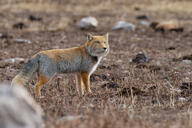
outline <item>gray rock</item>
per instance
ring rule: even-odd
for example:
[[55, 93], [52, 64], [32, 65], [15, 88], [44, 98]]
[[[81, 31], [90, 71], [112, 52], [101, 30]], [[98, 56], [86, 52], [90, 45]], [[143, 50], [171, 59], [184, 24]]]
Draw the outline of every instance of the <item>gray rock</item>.
[[182, 60], [182, 63], [188, 65], [192, 64], [192, 61], [190, 60]]
[[81, 29], [89, 29], [94, 28], [98, 26], [98, 22], [96, 18], [92, 17], [84, 17], [86, 18], [82, 18], [77, 24], [77, 28], [78, 27]]
[[37, 106], [37, 104], [25, 89], [19, 86], [1, 85], [0, 86], [0, 124], [1, 128], [42, 128], [43, 124], [42, 115], [42, 110], [38, 104]]
[[135, 26], [134, 24], [124, 21], [118, 21], [112, 28], [112, 30], [120, 30], [118, 29], [130, 30], [134, 31], [136, 27]]
[[148, 21], [142, 20], [141, 22], [140, 20], [140, 24], [144, 26], [150, 26], [150, 23]]
[[31, 44], [32, 42], [30, 40], [18, 38], [12, 39], [13, 42], [20, 43], [26, 43]]
[[186, 98], [182, 97], [179, 97], [178, 100], [181, 101], [186, 101]]
[[85, 118], [87, 118], [87, 116], [79, 115], [75, 116], [70, 115], [66, 116], [65, 116], [61, 118], [60, 117], [60, 121], [72, 121], [76, 119]]
[[3, 60], [5, 63], [12, 63], [10, 64], [17, 62], [24, 62], [24, 58], [21, 58], [17, 57], [15, 58], [11, 58]]
[[143, 53], [139, 52], [136, 56], [136, 57], [132, 59], [132, 62], [137, 63], [145, 63], [149, 61], [148, 57]]

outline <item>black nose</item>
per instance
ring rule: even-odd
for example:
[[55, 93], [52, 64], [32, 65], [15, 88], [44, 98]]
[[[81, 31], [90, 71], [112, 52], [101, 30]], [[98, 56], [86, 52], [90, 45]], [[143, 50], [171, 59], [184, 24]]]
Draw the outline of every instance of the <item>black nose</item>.
[[104, 50], [107, 50], [107, 48], [104, 48]]

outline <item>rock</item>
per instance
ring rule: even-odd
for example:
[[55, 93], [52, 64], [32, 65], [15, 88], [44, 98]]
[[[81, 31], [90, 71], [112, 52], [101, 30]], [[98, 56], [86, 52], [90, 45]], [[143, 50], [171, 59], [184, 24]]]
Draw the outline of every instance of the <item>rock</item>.
[[25, 62], [24, 61], [24, 59], [22, 58], [8, 58], [10, 59], [1, 60], [0, 63], [0, 68], [6, 68], [4, 67], [8, 66], [12, 64], [16, 64], [15, 63], [17, 64]]
[[77, 28], [78, 27], [81, 29], [89, 29], [96, 28], [98, 26], [98, 22], [96, 18], [92, 17], [84, 17], [86, 18], [82, 18], [77, 24]]
[[43, 122], [42, 115], [43, 117], [43, 112], [39, 105], [38, 105], [24, 88], [19, 86], [4, 85], [0, 85], [0, 122], [1, 128], [42, 128]]
[[14, 30], [15, 29], [22, 29], [28, 27], [22, 22], [20, 22], [13, 25]]
[[76, 119], [85, 118], [87, 118], [87, 116], [79, 115], [75, 116], [70, 115], [66, 116], [65, 116], [61, 118], [60, 117], [60, 121], [72, 121]]
[[192, 64], [192, 61], [190, 60], [182, 60], [182, 63], [188, 65]]
[[142, 20], [141, 22], [140, 20], [140, 24], [144, 26], [150, 26], [150, 23], [147, 21]]
[[30, 40], [18, 38], [13, 39], [11, 41], [18, 43], [26, 43], [31, 44], [32, 42]]
[[24, 62], [24, 58], [21, 58], [17, 57], [15, 58], [11, 58], [3, 60], [5, 63], [11, 63], [11, 64], [15, 63], [19, 63]]
[[135, 17], [137, 18], [135, 19], [142, 20], [148, 20], [148, 17], [145, 15], [140, 15]]
[[130, 30], [134, 31], [136, 27], [135, 26], [134, 24], [124, 21], [119, 21], [113, 26], [112, 30], [117, 30], [121, 29], [126, 30]]
[[182, 83], [182, 85], [180, 87], [181, 90], [188, 89], [192, 89], [192, 82], [186, 82]]
[[186, 55], [181, 58], [184, 60], [192, 60], [192, 54], [188, 55]]
[[36, 17], [32, 15], [31, 14], [28, 18], [29, 20], [33, 22], [34, 21], [42, 21], [42, 18], [40, 17]]
[[156, 99], [154, 99], [150, 102], [153, 104], [157, 104], [158, 103]]
[[186, 101], [186, 98], [182, 97], [179, 97], [178, 100], [181, 101]]
[[173, 50], [177, 49], [173, 46], [171, 46], [166, 49], [168, 50]]
[[4, 33], [0, 33], [0, 37], [1, 39], [5, 39], [12, 38], [12, 36], [7, 35], [9, 34]]
[[147, 56], [143, 53], [138, 53], [134, 59], [132, 59], [132, 62], [137, 63], [144, 63], [149, 61]]
[[184, 28], [180, 27], [179, 23], [178, 22], [178, 21], [171, 20], [169, 21], [156, 22], [152, 22], [150, 25], [150, 27], [154, 29], [155, 31], [159, 31], [163, 32], [168, 31], [183, 32]]

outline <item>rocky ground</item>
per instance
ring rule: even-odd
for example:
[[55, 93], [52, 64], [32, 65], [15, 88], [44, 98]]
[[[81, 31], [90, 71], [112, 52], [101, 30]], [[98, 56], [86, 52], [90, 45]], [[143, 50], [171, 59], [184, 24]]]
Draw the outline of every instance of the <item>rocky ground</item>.
[[[83, 44], [86, 40], [87, 33], [91, 33], [94, 35], [100, 35], [109, 32], [110, 53], [103, 59], [95, 72], [91, 77], [91, 87], [93, 94], [87, 94], [83, 97], [79, 97], [75, 89], [75, 83], [74, 74], [59, 74], [42, 89], [42, 94], [45, 98], [35, 98], [34, 93], [34, 85], [36, 81], [36, 76], [25, 86], [46, 113], [45, 124], [46, 128], [61, 127], [75, 127], [86, 128], [90, 127], [95, 128], [102, 127], [111, 128], [136, 127], [147, 128], [151, 127], [158, 128], [158, 127], [185, 128], [192, 127], [191, 117], [192, 113], [191, 107], [192, 95], [192, 27], [191, 20], [192, 4], [189, 0], [177, 1], [171, 0], [168, 2], [164, 0], [160, 1], [143, 0], [143, 2], [130, 0], [128, 3], [126, 0], [90, 1], [86, 0], [82, 1], [78, 0], [65, 1], [46, 1], [37, 2], [33, 1], [17, 2], [10, 0], [9, 3], [2, 1], [0, 9], [0, 78], [1, 83], [10, 82], [27, 60], [31, 56], [39, 51], [56, 48], [67, 48]], [[141, 19], [135, 17], [145, 15], [145, 23], [150, 23], [153, 21], [178, 20], [180, 25], [184, 30], [183, 32], [155, 31], [146, 24], [141, 24]], [[86, 30], [81, 30], [76, 25], [80, 19], [87, 16], [94, 16], [98, 21], [98, 27]], [[133, 24], [137, 27], [133, 30], [111, 30], [115, 23], [122, 20]], [[10, 58], [18, 58], [15, 62]]]

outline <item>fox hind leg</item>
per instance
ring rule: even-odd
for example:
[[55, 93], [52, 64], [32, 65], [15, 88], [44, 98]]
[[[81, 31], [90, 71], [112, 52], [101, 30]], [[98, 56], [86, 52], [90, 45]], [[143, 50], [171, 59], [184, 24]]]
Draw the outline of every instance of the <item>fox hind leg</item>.
[[41, 92], [40, 92], [43, 85], [49, 81], [45, 76], [41, 75], [39, 75], [39, 81], [36, 83], [35, 88], [35, 92], [37, 97], [41, 97]]
[[81, 75], [85, 88], [86, 91], [90, 93], [92, 93], [91, 89], [90, 88], [90, 75], [87, 73], [81, 73]]
[[81, 76], [80, 72], [79, 74], [78, 72], [76, 75], [76, 87], [79, 94], [80, 95], [84, 95], [84, 91], [83, 82]]

